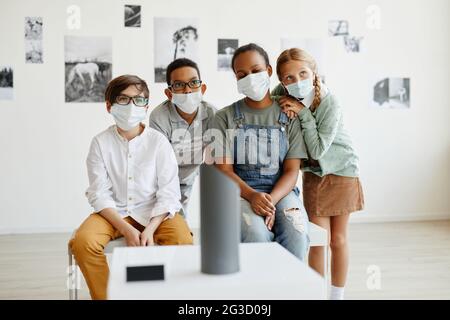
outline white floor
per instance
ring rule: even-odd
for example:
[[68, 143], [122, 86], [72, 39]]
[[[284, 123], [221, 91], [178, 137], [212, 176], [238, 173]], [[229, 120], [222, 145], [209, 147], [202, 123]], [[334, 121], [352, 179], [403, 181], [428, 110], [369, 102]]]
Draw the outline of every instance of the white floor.
[[[346, 295], [346, 299], [450, 299], [450, 221], [436, 221], [432, 222], [385, 223], [369, 224], [350, 224], [350, 265]], [[26, 235], [12, 235], [0, 236], [0, 299], [68, 299], [68, 293], [66, 289], [67, 253], [67, 241], [70, 234], [30, 234]], [[381, 289], [368, 290], [367, 283], [369, 276], [367, 269], [374, 265], [381, 273]], [[89, 295], [84, 284], [80, 299], [89, 299]]]

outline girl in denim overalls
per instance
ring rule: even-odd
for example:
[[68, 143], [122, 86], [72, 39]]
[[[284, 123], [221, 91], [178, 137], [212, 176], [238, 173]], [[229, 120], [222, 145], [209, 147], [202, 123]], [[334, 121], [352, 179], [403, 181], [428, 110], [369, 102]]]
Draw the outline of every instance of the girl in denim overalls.
[[[238, 81], [238, 91], [247, 97], [217, 112], [213, 126], [221, 132], [226, 151], [222, 159], [216, 162], [216, 166], [239, 184], [241, 192], [241, 242], [265, 242], [276, 241], [300, 259], [304, 259], [309, 247], [308, 224], [307, 214], [299, 197], [299, 191], [296, 185], [301, 159], [307, 157], [298, 119], [290, 120], [281, 110], [277, 102], [271, 98], [269, 90], [272, 71], [267, 54], [262, 48], [254, 44], [249, 44], [237, 49], [232, 60], [232, 67]], [[228, 133], [232, 129], [232, 137], [227, 139]]]

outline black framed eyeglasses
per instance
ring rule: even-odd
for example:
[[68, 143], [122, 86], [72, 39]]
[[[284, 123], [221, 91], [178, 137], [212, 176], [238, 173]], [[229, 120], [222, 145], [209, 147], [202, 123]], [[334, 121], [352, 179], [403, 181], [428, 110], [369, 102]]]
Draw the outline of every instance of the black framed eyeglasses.
[[148, 98], [147, 98], [140, 96], [131, 97], [124, 95], [120, 95], [116, 97], [116, 103], [118, 103], [120, 105], [128, 105], [130, 102], [132, 100], [135, 106], [140, 107], [144, 107], [148, 105]]
[[192, 89], [196, 89], [200, 88], [202, 84], [202, 80], [198, 79], [194, 79], [187, 82], [179, 81], [175, 81], [168, 87], [174, 91], [183, 91], [187, 85]]

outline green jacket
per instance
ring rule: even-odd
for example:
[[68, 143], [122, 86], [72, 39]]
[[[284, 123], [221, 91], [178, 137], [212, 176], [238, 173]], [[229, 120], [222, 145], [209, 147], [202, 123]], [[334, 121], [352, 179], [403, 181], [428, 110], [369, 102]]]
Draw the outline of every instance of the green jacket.
[[[303, 108], [298, 115], [300, 122], [304, 139], [307, 149], [309, 158], [318, 161], [320, 167], [314, 166], [307, 162], [303, 170], [305, 172], [311, 172], [319, 176], [323, 176], [329, 174], [333, 174], [342, 176], [355, 177], [359, 177], [358, 157], [353, 147], [352, 140], [344, 127], [342, 109], [339, 103], [334, 95], [328, 93], [322, 100], [320, 104], [313, 113], [309, 108]], [[282, 93], [279, 86], [272, 91], [272, 94]]]

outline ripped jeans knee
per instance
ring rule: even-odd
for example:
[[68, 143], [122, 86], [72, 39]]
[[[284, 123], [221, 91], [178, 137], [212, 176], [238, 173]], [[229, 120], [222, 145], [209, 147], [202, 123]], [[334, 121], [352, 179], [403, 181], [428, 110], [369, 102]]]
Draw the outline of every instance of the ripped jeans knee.
[[242, 203], [241, 210], [241, 242], [269, 242], [273, 241], [274, 235], [267, 227], [264, 222], [264, 218], [254, 213], [248, 203]]
[[283, 213], [285, 217], [293, 226], [298, 232], [303, 233], [307, 233], [308, 222], [307, 215], [303, 214], [300, 208], [288, 208], [283, 210]]
[[276, 205], [277, 209], [274, 228], [275, 234], [276, 235], [275, 240], [301, 260], [304, 260], [309, 247], [310, 240], [309, 239], [309, 220], [306, 211], [303, 206], [301, 199], [295, 193], [291, 192]]

